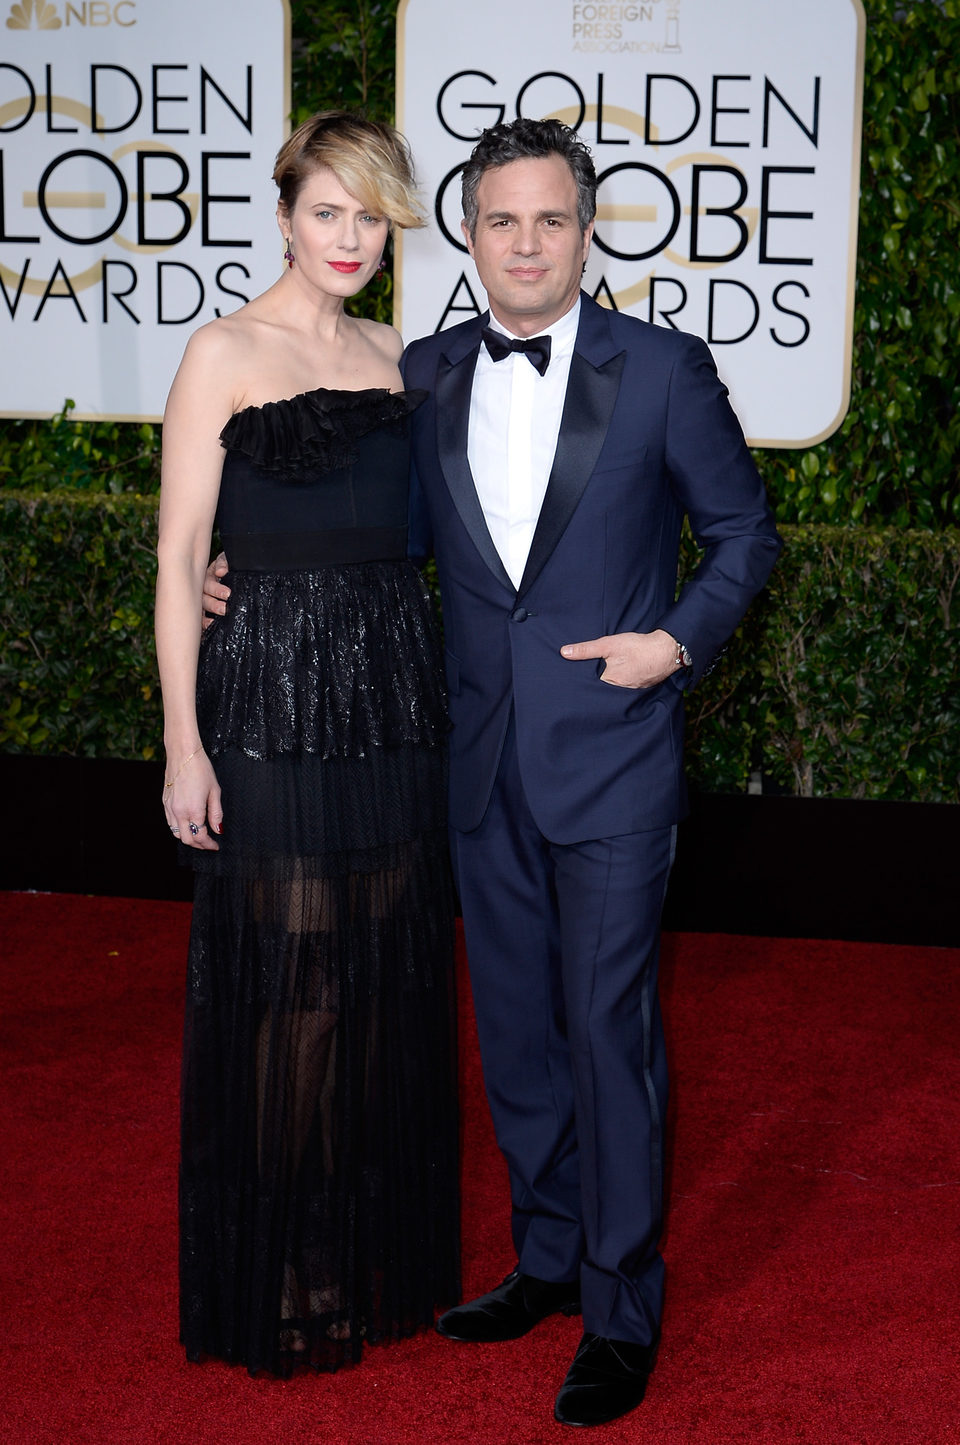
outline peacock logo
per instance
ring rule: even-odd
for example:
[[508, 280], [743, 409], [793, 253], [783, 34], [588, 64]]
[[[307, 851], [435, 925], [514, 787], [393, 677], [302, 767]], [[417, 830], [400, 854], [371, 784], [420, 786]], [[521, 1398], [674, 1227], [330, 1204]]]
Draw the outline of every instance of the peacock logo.
[[10, 13], [6, 21], [6, 27], [11, 30], [28, 30], [32, 28], [43, 30], [55, 30], [61, 28], [62, 22], [54, 5], [45, 0], [15, 0], [11, 7]]
[[5, 26], [12, 31], [50, 31], [73, 28], [98, 29], [113, 25], [126, 29], [137, 24], [136, 0], [65, 0], [60, 9], [50, 0], [13, 0]]

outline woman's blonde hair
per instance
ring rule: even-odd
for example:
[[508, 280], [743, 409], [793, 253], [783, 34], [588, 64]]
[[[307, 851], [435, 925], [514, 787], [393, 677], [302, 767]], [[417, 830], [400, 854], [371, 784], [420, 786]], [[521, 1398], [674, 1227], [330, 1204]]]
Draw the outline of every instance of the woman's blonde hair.
[[423, 226], [425, 222], [417, 196], [411, 154], [405, 138], [391, 126], [340, 110], [317, 113], [299, 126], [278, 152], [273, 177], [280, 191], [280, 205], [289, 214], [307, 177], [321, 166], [332, 170], [343, 187], [374, 214], [386, 217], [391, 225], [405, 229]]

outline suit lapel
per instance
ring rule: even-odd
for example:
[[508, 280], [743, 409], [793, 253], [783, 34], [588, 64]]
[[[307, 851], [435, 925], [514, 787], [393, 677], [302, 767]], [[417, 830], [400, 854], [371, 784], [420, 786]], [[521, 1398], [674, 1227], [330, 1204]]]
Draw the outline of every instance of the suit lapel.
[[459, 341], [450, 354], [442, 356], [436, 375], [437, 438], [439, 458], [447, 485], [462, 522], [484, 561], [496, 578], [513, 594], [514, 588], [488, 530], [468, 460], [468, 428], [472, 385], [484, 316]]
[[570, 369], [555, 458], [517, 597], [528, 591], [555, 548], [567, 526], [590, 479], [604, 441], [617, 399], [626, 353], [615, 353], [605, 313], [598, 305], [582, 295], [580, 327]]

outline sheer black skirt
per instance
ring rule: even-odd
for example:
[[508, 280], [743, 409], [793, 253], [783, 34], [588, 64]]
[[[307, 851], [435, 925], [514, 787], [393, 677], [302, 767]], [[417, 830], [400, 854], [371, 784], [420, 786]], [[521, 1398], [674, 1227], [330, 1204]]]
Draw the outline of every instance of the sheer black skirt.
[[[459, 1296], [453, 921], [444, 822], [445, 766], [433, 620], [418, 579], [379, 566], [329, 570], [313, 590], [294, 578], [263, 607], [264, 579], [242, 579], [232, 614], [204, 647], [200, 692], [201, 727], [211, 742], [226, 815], [220, 853], [190, 855], [197, 872], [188, 972], [182, 1099], [181, 1212], [181, 1333], [189, 1359], [211, 1355], [284, 1376], [302, 1364], [329, 1370], [360, 1357], [364, 1343], [402, 1336], [432, 1322], [435, 1309]], [[285, 615], [287, 652], [292, 631], [314, 636], [326, 682], [325, 737], [336, 746], [337, 711], [346, 711], [340, 751], [315, 752], [318, 712], [287, 722], [299, 731], [291, 751], [251, 757], [243, 736], [223, 738], [223, 717], [232, 713], [259, 729], [258, 719], [236, 705], [236, 690], [267, 665], [262, 652]], [[382, 647], [364, 650], [360, 685], [342, 633], [331, 632], [323, 599], [336, 592], [335, 609], [343, 620], [345, 591], [357, 591], [347, 608], [354, 638], [374, 613]], [[323, 646], [335, 646], [350, 677], [338, 700], [337, 666], [323, 670]], [[372, 721], [358, 729], [354, 697], [359, 685]], [[402, 704], [403, 725], [391, 719], [390, 690]]]

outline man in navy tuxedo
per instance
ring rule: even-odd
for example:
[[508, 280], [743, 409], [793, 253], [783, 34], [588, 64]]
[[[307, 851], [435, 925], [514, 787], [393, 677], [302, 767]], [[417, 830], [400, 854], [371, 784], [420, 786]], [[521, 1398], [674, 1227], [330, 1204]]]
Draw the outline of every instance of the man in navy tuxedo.
[[[509, 1164], [516, 1269], [489, 1294], [440, 1316], [440, 1334], [468, 1341], [517, 1339], [551, 1313], [582, 1311], [585, 1332], [555, 1404], [558, 1421], [594, 1425], [625, 1414], [641, 1401], [659, 1341], [664, 1269], [660, 1255], [666, 1068], [657, 986], [659, 927], [677, 823], [685, 811], [682, 753], [683, 692], [703, 675], [769, 575], [780, 546], [764, 490], [704, 342], [603, 309], [579, 290], [595, 217], [596, 175], [587, 149], [560, 122], [520, 120], [484, 131], [463, 173], [465, 239], [489, 298], [490, 314], [412, 344], [404, 357], [405, 385], [430, 392], [415, 416], [411, 551], [435, 550], [442, 594], [451, 721], [450, 842], [462, 906], [485, 1077], [497, 1138]], [[675, 598], [680, 529], [685, 512], [704, 555], [695, 575]]]

